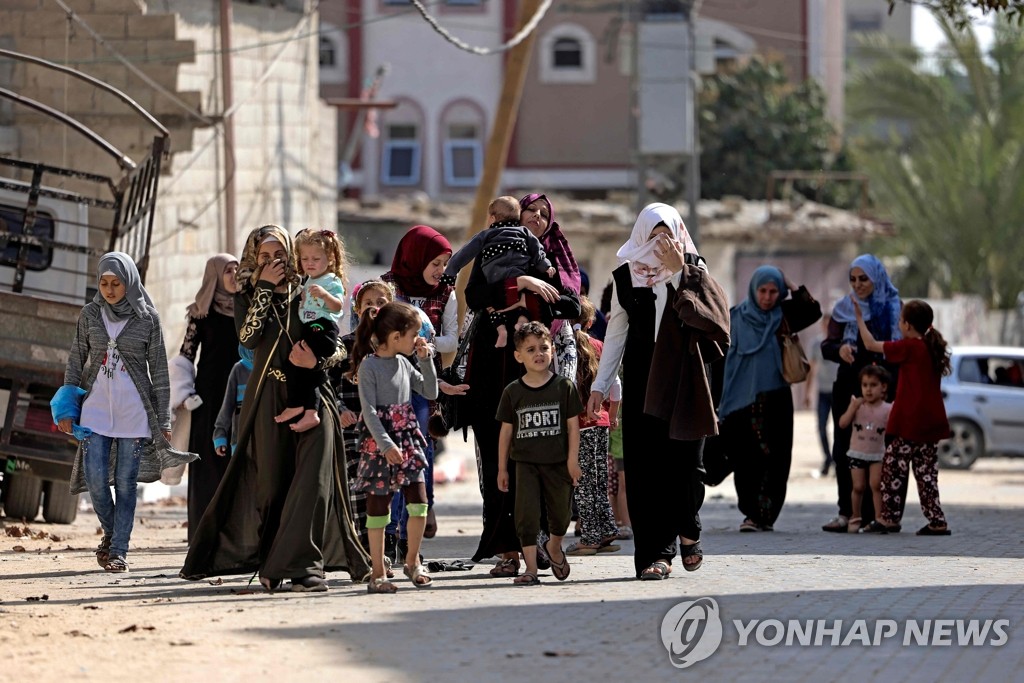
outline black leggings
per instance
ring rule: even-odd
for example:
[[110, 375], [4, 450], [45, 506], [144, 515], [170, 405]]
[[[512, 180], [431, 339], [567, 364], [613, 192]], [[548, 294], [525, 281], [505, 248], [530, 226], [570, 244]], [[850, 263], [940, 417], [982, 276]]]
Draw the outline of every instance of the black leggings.
[[[372, 494], [367, 496], [366, 510], [368, 516], [372, 516], [376, 517], [388, 515], [391, 511], [391, 502], [393, 494], [390, 492], [386, 495], [378, 495]], [[407, 504], [427, 504], [427, 497], [425, 483], [419, 482], [402, 487], [402, 492]]]

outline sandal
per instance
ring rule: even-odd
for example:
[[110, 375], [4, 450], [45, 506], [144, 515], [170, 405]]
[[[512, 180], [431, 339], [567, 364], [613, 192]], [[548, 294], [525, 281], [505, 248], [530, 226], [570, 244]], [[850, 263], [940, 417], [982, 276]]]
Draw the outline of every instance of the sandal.
[[830, 532], [835, 532], [842, 533], [848, 531], [849, 519], [845, 516], [840, 514], [833, 518], [827, 523], [821, 527], [823, 531]]
[[[703, 555], [700, 540], [692, 544], [681, 544], [680, 551], [680, 556], [683, 561], [683, 568], [687, 571], [691, 572], [699, 569], [703, 562]], [[693, 563], [687, 564], [685, 560], [690, 557], [697, 557], [698, 561]]]
[[889, 528], [884, 524], [876, 520], [872, 520], [870, 523], [862, 527], [859, 531], [859, 533], [868, 533], [889, 534]]
[[396, 593], [398, 589], [394, 584], [390, 583], [385, 576], [375, 578], [371, 578], [367, 585], [367, 592], [373, 594], [392, 594]]
[[671, 566], [667, 561], [660, 560], [653, 563], [644, 570], [638, 578], [643, 581], [663, 580], [669, 578], [671, 571]]
[[847, 529], [848, 533], [858, 533], [862, 527], [861, 523], [863, 519], [860, 517], [850, 517], [849, 520]]
[[95, 553], [96, 558], [99, 566], [105, 568], [109, 558], [112, 537], [104, 535]]
[[570, 556], [591, 556], [596, 555], [599, 551], [600, 546], [591, 546], [578, 543], [573, 543], [564, 550], [565, 555]]
[[746, 517], [743, 521], [739, 527], [739, 531], [744, 533], [757, 532], [759, 529], [758, 525], [750, 519]]
[[951, 531], [948, 527], [936, 528], [929, 525], [926, 525], [920, 529], [916, 533], [917, 536], [947, 536], [951, 535]]
[[525, 572], [521, 575], [513, 580], [513, 585], [528, 586], [533, 586], [542, 584], [539, 578], [534, 572]]
[[307, 575], [307, 576], [291, 579], [291, 592], [325, 592], [329, 589], [326, 582], [323, 578], [313, 575]]
[[385, 555], [384, 559], [385, 575], [387, 579], [391, 579], [395, 577], [395, 574], [392, 568], [393, 564], [391, 558]]
[[550, 564], [551, 571], [557, 580], [564, 581], [568, 578], [571, 568], [564, 550], [560, 547], [563, 553], [563, 559], [560, 563], [555, 561], [548, 550], [546, 544], [543, 546], [538, 546], [538, 556], [542, 552], [546, 559]]
[[128, 565], [124, 557], [112, 555], [109, 558], [104, 567], [105, 571], [113, 573], [125, 573], [129, 571]]
[[603, 537], [597, 549], [597, 553], [611, 553], [621, 551], [621, 546], [613, 543], [617, 538], [617, 534]]
[[403, 572], [412, 582], [415, 588], [423, 588], [431, 586], [433, 581], [431, 577], [427, 576], [425, 567], [421, 564], [418, 564], [411, 569], [408, 565], [403, 565]]
[[489, 572], [490, 576], [497, 578], [512, 578], [519, 575], [520, 563], [518, 559], [507, 558], [502, 560], [493, 568]]
[[279, 589], [282, 583], [282, 579], [273, 579], [263, 576], [259, 576], [259, 582], [267, 592], [273, 592]]

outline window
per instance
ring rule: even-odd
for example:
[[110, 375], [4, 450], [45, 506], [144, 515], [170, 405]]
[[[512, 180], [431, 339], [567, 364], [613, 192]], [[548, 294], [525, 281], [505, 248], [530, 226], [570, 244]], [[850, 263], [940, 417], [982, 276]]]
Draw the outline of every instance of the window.
[[[0, 205], [0, 261], [0, 265], [16, 267], [22, 243], [16, 238], [12, 240], [2, 234], [24, 235], [25, 210], [14, 206]], [[34, 246], [29, 246], [26, 262], [26, 270], [41, 271], [50, 267], [53, 255], [52, 247]], [[54, 239], [54, 219], [46, 213], [38, 212], [29, 236], [50, 240]]]
[[877, 32], [882, 30], [882, 16], [880, 12], [872, 12], [868, 13], [852, 13], [848, 15], [847, 22], [847, 30], [851, 32]]
[[416, 124], [392, 124], [387, 126], [387, 138], [384, 144], [381, 174], [381, 182], [386, 185], [415, 185], [419, 183], [420, 177], [420, 161], [421, 147], [418, 137], [418, 132]]
[[582, 26], [565, 23], [554, 27], [542, 37], [540, 45], [540, 82], [545, 83], [570, 83], [591, 84], [596, 82], [596, 42], [592, 35]]
[[445, 0], [445, 4], [453, 6], [477, 6], [482, 4], [482, 0]]
[[444, 169], [445, 183], [450, 186], [459, 187], [474, 187], [479, 183], [480, 170], [482, 166], [482, 147], [478, 137], [478, 127], [471, 124], [451, 124], [448, 129], [448, 137], [444, 146]]
[[688, 19], [690, 12], [690, 3], [685, 3], [681, 0], [646, 0], [643, 4], [644, 20], [669, 20]]
[[553, 48], [553, 65], [556, 69], [563, 68], [573, 68], [577, 69], [582, 68], [583, 64], [582, 47], [578, 40], [571, 38], [560, 38], [555, 41]]
[[335, 67], [337, 58], [336, 48], [332, 40], [322, 35], [319, 40], [319, 65], [323, 67]]
[[1016, 387], [1024, 387], [1024, 360], [1008, 358], [992, 357], [966, 357], [961, 362], [958, 374], [959, 379], [964, 383], [983, 384]]

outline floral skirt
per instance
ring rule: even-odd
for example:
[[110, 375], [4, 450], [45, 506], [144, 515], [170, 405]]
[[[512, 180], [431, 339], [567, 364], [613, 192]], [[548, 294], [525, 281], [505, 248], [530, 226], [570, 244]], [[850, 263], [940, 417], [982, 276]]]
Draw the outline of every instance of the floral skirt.
[[426, 442], [420, 430], [412, 403], [404, 403], [378, 407], [375, 412], [388, 434], [402, 453], [403, 463], [396, 465], [389, 464], [364, 423], [361, 428], [360, 458], [353, 490], [364, 491], [370, 495], [386, 495], [409, 485], [425, 481], [426, 455]]

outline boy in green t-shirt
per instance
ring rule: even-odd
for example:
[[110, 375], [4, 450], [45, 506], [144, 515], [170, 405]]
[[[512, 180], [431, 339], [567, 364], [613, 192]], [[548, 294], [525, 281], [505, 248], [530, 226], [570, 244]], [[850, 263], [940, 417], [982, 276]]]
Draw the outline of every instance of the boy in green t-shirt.
[[[509, 489], [508, 459], [516, 462], [516, 487], [514, 519], [527, 570], [513, 582], [520, 585], [536, 585], [540, 583], [537, 573], [537, 553], [542, 551], [550, 562], [553, 573], [558, 580], [565, 580], [571, 571], [561, 543], [570, 522], [572, 490], [581, 476], [578, 457], [580, 435], [578, 417], [584, 408], [575, 385], [567, 379], [550, 372], [553, 344], [549, 330], [542, 323], [530, 322], [521, 326], [514, 334], [515, 358], [525, 366], [525, 375], [505, 387], [495, 418], [502, 423], [498, 445], [499, 469], [497, 487], [506, 493]], [[541, 509], [539, 503], [542, 497], [547, 513], [549, 541], [538, 551], [536, 541], [540, 528]]]

